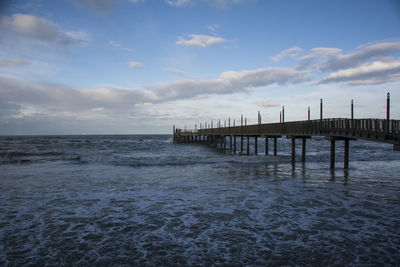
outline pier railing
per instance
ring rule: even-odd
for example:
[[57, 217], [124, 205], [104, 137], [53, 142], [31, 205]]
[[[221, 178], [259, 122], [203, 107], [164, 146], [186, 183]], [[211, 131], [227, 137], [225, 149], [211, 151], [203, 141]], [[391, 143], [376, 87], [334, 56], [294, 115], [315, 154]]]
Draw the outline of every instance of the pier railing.
[[227, 136], [231, 135], [258, 136], [289, 135], [316, 135], [329, 136], [334, 135], [358, 139], [366, 139], [386, 142], [391, 143], [400, 143], [400, 120], [367, 119], [331, 118], [333, 119], [311, 120], [278, 123], [258, 124], [242, 126], [213, 128], [193, 130], [180, 131], [180, 135], [223, 135]]

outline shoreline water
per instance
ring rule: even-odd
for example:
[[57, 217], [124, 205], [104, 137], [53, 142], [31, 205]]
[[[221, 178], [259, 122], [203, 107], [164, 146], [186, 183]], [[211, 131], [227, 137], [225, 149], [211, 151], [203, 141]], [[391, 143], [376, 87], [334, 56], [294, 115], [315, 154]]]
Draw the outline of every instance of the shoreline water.
[[[284, 141], [280, 144], [278, 157], [258, 155], [246, 156], [233, 155], [200, 145], [172, 144], [170, 135], [130, 136], [61, 136], [56, 138], [36, 137], [16, 137], [11, 141], [0, 137], [1, 174], [0, 185], [2, 192], [0, 199], [0, 265], [48, 264], [185, 265], [340, 265], [396, 264], [400, 259], [400, 219], [398, 215], [400, 211], [400, 155], [384, 145], [359, 141], [352, 142], [349, 171], [339, 167], [333, 173], [329, 169], [329, 153], [323, 140], [311, 140], [306, 164], [296, 163], [294, 169], [290, 163], [290, 145]], [[26, 163], [6, 163], [13, 158], [31, 160]], [[27, 153], [22, 155], [6, 156], [10, 152]], [[341, 161], [339, 145], [337, 161]]]

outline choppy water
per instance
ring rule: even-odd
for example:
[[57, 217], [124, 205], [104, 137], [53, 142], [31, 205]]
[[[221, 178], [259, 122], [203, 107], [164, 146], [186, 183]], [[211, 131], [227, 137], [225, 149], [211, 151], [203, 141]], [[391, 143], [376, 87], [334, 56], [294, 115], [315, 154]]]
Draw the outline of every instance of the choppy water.
[[[342, 170], [343, 151], [341, 142], [337, 143], [337, 169], [331, 173], [329, 169], [329, 142], [316, 137], [308, 144], [307, 164], [297, 163], [293, 169], [290, 163], [290, 140], [280, 140], [278, 157], [257, 155], [247, 156], [233, 155], [200, 145], [173, 144], [169, 135], [155, 136], [58, 136], [36, 137], [0, 137], [0, 265], [157, 265], [320, 265], [397, 265], [400, 261], [400, 152], [394, 152], [391, 145], [359, 141], [350, 143], [350, 170]], [[263, 143], [259, 141], [259, 154], [263, 153]]]

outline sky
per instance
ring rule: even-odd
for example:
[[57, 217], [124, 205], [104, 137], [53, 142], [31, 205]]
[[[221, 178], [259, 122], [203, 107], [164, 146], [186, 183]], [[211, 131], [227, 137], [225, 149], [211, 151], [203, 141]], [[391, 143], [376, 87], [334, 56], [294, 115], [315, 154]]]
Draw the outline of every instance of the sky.
[[75, 134], [155, 134], [172, 133], [172, 126], [193, 128], [220, 121], [223, 125], [229, 118], [237, 124], [242, 114], [250, 125], [257, 123], [258, 110], [264, 123], [279, 122], [280, 110], [285, 107], [285, 121], [307, 120], [307, 107], [311, 108], [311, 119], [318, 119], [320, 98], [324, 102], [323, 118], [348, 118], [350, 114], [350, 102], [354, 99], [354, 118], [386, 118], [386, 93], [391, 92], [391, 119], [400, 119], [400, 18], [400, 0], [302, 0], [49, 0], [13, 1], [1, 0], [0, 5], [0, 135]]

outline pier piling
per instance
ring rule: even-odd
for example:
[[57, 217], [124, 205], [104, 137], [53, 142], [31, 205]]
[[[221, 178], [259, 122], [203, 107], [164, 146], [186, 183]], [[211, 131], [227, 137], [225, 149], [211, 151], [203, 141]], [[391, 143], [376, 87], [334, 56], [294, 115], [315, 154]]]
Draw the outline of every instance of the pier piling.
[[250, 148], [251, 138], [254, 137], [254, 154], [258, 155], [258, 137], [265, 137], [265, 155], [269, 155], [269, 139], [273, 137], [273, 155], [277, 157], [277, 139], [285, 136], [291, 139], [291, 161], [295, 165], [296, 157], [296, 139], [302, 139], [302, 148], [301, 159], [303, 163], [306, 161], [306, 150], [307, 140], [314, 136], [325, 136], [326, 140], [330, 140], [330, 168], [334, 170], [335, 166], [336, 140], [344, 141], [344, 169], [349, 169], [349, 146], [350, 140], [355, 140], [360, 139], [379, 142], [388, 143], [393, 145], [393, 150], [400, 151], [400, 120], [391, 120], [390, 115], [390, 93], [387, 93], [386, 106], [386, 119], [354, 119], [354, 103], [352, 98], [351, 103], [350, 118], [337, 118], [323, 119], [323, 98], [320, 99], [320, 115], [319, 119], [311, 120], [310, 116], [310, 107], [308, 107], [307, 120], [285, 122], [284, 109], [283, 105], [280, 114], [280, 123], [261, 123], [261, 114], [258, 110], [258, 120], [257, 124], [251, 125], [247, 125], [247, 119], [242, 114], [240, 120], [240, 125], [236, 126], [234, 118], [232, 128], [230, 118], [222, 125], [220, 120], [217, 121], [217, 128], [213, 128], [213, 122], [201, 124], [194, 124], [194, 129], [190, 129], [186, 130], [186, 124], [183, 130], [173, 125], [173, 141], [177, 143], [199, 143], [208, 144], [218, 149], [227, 150], [227, 136], [229, 136], [229, 148], [235, 155], [237, 151], [237, 137], [240, 137], [240, 154], [244, 155], [244, 139], [246, 136], [246, 154], [250, 156]]
[[258, 138], [259, 137], [255, 136], [255, 155], [259, 154], [258, 153]]

